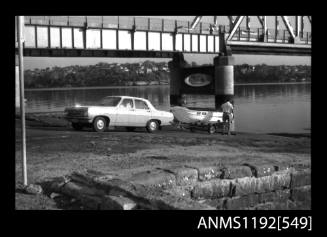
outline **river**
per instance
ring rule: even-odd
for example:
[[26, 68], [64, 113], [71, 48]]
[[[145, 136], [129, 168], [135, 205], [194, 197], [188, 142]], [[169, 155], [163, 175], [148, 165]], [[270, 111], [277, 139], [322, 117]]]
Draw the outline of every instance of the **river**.
[[[234, 91], [235, 97], [235, 115], [236, 121], [235, 125], [236, 131], [244, 132], [263, 133], [311, 133], [311, 84], [294, 83], [292, 84], [259, 84], [235, 85]], [[25, 98], [27, 98], [26, 108], [26, 112], [42, 112], [63, 111], [66, 106], [71, 106], [75, 104], [91, 104], [108, 95], [124, 95], [135, 96], [145, 98], [150, 100], [156, 108], [164, 110], [169, 110], [169, 86], [152, 86], [140, 87], [120, 87], [98, 88], [52, 89], [40, 89], [32, 90], [26, 89], [25, 94]], [[191, 107], [214, 107], [214, 96], [204, 95], [187, 95], [187, 105]]]

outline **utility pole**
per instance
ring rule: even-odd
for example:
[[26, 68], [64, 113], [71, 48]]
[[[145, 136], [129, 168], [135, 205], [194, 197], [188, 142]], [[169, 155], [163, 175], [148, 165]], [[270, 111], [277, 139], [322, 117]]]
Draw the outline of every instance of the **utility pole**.
[[24, 74], [23, 53], [23, 40], [24, 42], [23, 34], [24, 20], [24, 16], [18, 16], [18, 22], [17, 20], [18, 26], [17, 25], [18, 38], [19, 60], [19, 65], [20, 97], [20, 103], [21, 125], [21, 133], [22, 147], [21, 149], [22, 163], [23, 186], [27, 186], [27, 178], [26, 157], [26, 142], [25, 121], [25, 111], [24, 90]]

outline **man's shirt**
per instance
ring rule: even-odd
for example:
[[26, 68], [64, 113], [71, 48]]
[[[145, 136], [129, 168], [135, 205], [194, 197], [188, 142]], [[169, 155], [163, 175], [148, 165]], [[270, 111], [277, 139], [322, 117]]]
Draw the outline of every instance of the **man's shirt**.
[[233, 107], [233, 106], [229, 101], [221, 105], [223, 112], [232, 113]]

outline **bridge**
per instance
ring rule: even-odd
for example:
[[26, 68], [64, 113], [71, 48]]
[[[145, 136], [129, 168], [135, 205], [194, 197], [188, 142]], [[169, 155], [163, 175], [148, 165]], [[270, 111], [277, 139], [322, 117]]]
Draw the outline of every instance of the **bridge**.
[[[295, 16], [291, 19], [287, 16], [215, 16], [213, 23], [201, 22], [202, 16], [196, 16], [192, 22], [165, 19], [123, 16], [24, 16], [24, 56], [35, 57], [138, 57], [171, 58], [175, 52], [198, 54], [217, 54], [223, 52], [227, 54], [247, 54], [296, 55], [307, 56], [311, 55], [311, 31], [304, 31], [305, 24], [311, 24], [311, 16]], [[259, 21], [260, 27], [256, 28], [251, 27], [251, 19]], [[273, 28], [268, 26], [266, 18], [274, 18]], [[229, 24], [220, 24], [227, 19]], [[292, 27], [291, 20], [296, 24]], [[16, 46], [16, 54], [19, 51]]]

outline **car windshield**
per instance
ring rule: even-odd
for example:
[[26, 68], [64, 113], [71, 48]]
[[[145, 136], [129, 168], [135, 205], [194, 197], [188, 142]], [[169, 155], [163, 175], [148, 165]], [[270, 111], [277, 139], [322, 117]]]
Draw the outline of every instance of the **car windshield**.
[[100, 105], [106, 106], [110, 106], [113, 107], [117, 106], [121, 99], [121, 97], [106, 97], [102, 99], [100, 103]]

